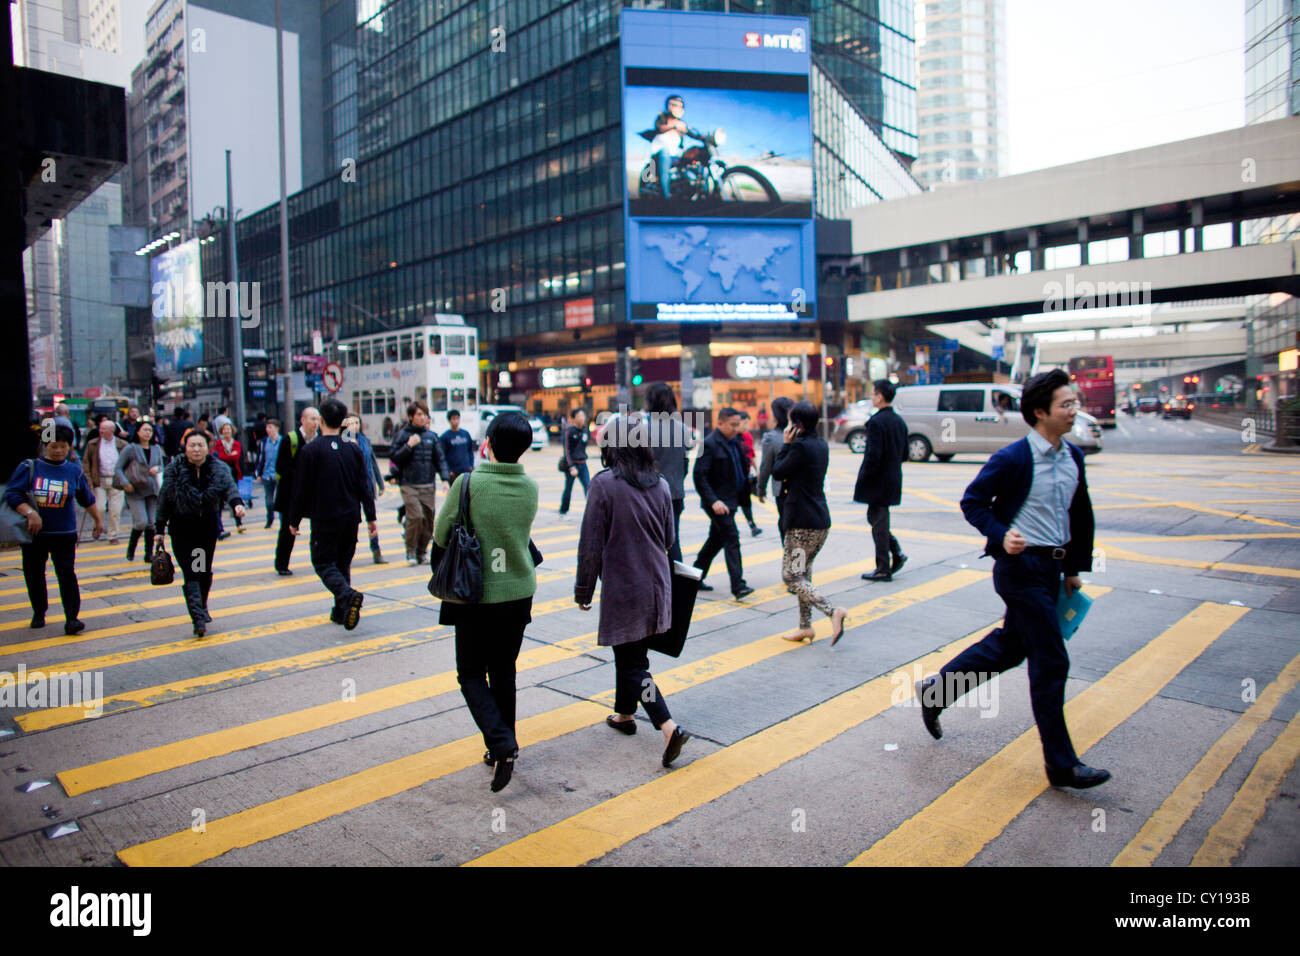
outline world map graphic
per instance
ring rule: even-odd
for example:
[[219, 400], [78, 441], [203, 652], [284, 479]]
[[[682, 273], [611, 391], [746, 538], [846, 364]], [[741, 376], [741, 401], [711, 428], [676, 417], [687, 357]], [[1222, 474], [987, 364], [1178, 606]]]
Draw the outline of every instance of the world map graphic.
[[801, 285], [797, 230], [724, 225], [656, 226], [646, 224], [640, 229], [640, 243], [650, 253], [643, 258], [644, 297], [661, 301], [708, 302], [776, 302], [789, 298], [792, 290]]

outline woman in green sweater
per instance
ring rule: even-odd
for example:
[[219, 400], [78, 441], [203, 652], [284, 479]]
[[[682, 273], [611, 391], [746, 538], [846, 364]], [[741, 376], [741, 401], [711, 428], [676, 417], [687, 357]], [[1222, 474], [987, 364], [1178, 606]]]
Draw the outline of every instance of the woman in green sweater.
[[463, 604], [447, 600], [441, 603], [440, 624], [454, 626], [457, 674], [463, 695], [488, 749], [483, 761], [496, 768], [490, 790], [497, 793], [509, 783], [518, 749], [515, 733], [515, 666], [526, 625], [531, 621], [531, 606], [536, 587], [535, 568], [529, 546], [532, 524], [538, 509], [538, 487], [517, 461], [532, 443], [532, 427], [521, 413], [510, 412], [495, 416], [487, 431], [487, 462], [457, 478], [434, 524], [434, 543], [446, 547], [452, 526], [459, 517], [461, 482], [469, 481], [469, 518], [479, 540], [483, 569], [483, 597], [479, 604]]

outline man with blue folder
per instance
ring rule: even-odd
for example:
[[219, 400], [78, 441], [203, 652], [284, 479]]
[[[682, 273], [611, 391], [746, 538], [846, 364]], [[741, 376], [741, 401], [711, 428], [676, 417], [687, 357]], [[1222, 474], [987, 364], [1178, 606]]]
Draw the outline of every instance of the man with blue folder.
[[944, 665], [938, 675], [917, 684], [924, 726], [937, 740], [942, 735], [938, 717], [944, 708], [986, 680], [1028, 660], [1032, 708], [1042, 743], [1049, 784], [1086, 789], [1110, 780], [1110, 772], [1085, 766], [1073, 750], [1063, 711], [1069, 663], [1058, 613], [1058, 596], [1072, 597], [1082, 585], [1078, 573], [1091, 570], [1094, 524], [1081, 450], [1062, 439], [1072, 430], [1079, 403], [1064, 371], [1055, 370], [1031, 377], [1022, 391], [1021, 413], [1032, 428], [1028, 435], [995, 453], [967, 489], [960, 504], [964, 515], [988, 539], [984, 554], [994, 556], [994, 587], [1007, 606], [1003, 625]]

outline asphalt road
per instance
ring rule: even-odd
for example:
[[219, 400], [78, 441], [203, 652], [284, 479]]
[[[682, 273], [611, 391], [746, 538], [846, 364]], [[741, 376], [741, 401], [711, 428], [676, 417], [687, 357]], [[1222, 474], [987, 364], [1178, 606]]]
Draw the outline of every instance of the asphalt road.
[[[710, 577], [719, 590], [701, 598], [682, 658], [651, 657], [656, 680], [677, 720], [694, 734], [673, 771], [659, 767], [662, 739], [642, 717], [632, 738], [601, 726], [612, 701], [612, 654], [595, 643], [595, 617], [571, 602], [579, 521], [555, 516], [561, 485], [553, 450], [525, 456], [543, 497], [533, 535], [546, 558], [518, 668], [521, 753], [511, 786], [491, 795], [479, 737], [456, 686], [452, 643], [425, 588], [427, 568], [371, 564], [363, 546], [353, 576], [367, 596], [360, 627], [350, 633], [326, 622], [327, 600], [299, 542], [290, 579], [271, 575], [272, 533], [262, 530], [260, 500], [243, 533], [219, 544], [208, 637], [192, 639], [178, 587], [149, 588], [142, 564], [125, 565], [121, 545], [87, 544], [78, 553], [87, 632], [64, 638], [56, 603], [47, 629], [32, 632], [16, 554], [0, 556], [0, 665], [33, 689], [47, 670], [62, 669], [100, 680], [91, 704], [0, 706], [0, 862], [7, 865], [486, 864], [661, 864], [1240, 865], [1300, 863], [1300, 691], [1300, 462], [1249, 453], [1197, 423], [1126, 422], [1087, 463], [1098, 521], [1092, 612], [1072, 641], [1067, 716], [1080, 755], [1115, 778], [1090, 792], [1048, 788], [1022, 666], [944, 714], [941, 742], [925, 734], [910, 685], [998, 622], [1002, 612], [978, 538], [956, 505], [979, 459], [909, 465], [894, 526], [910, 562], [891, 584], [860, 581], [872, 564], [863, 508], [850, 502], [857, 458], [835, 449], [827, 491], [835, 525], [812, 574], [823, 594], [852, 610], [844, 640], [831, 650], [824, 618], [811, 645], [792, 645], [776, 636], [796, 625], [795, 603], [782, 584], [773, 511], [759, 506], [760, 537], [742, 533], [747, 579], [759, 591], [740, 604], [729, 599], [720, 558]], [[708, 526], [692, 494], [681, 526], [688, 558], [698, 550]], [[390, 559], [400, 555], [392, 491], [381, 499], [381, 537]], [[69, 820], [78, 831], [53, 838], [47, 828]]]
[[1118, 415], [1116, 428], [1104, 430], [1103, 451], [1109, 453], [1145, 453], [1150, 452], [1179, 455], [1197, 455], [1202, 454], [1223, 455], [1250, 454], [1258, 451], [1259, 442], [1245, 440], [1241, 430], [1207, 422], [1199, 419], [1163, 419], [1156, 415], [1147, 413], [1136, 417], [1123, 414]]

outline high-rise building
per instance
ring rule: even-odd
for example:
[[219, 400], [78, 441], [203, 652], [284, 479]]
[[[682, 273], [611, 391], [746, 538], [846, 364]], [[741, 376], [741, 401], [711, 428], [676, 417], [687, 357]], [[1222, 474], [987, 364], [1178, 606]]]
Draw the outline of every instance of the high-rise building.
[[[1296, 0], [1245, 0], [1245, 117], [1248, 125], [1300, 114], [1300, 2]], [[1247, 305], [1247, 396], [1251, 403], [1274, 409], [1279, 401], [1297, 396], [1297, 356], [1300, 352], [1300, 299], [1285, 293], [1253, 297]], [[1244, 225], [1246, 242], [1288, 242], [1300, 236], [1300, 215], [1263, 218]]]
[[911, 170], [922, 183], [932, 187], [1004, 176], [1008, 166], [1007, 115], [1006, 0], [915, 0], [918, 71], [918, 112], [920, 153]]
[[[132, 72], [128, 107], [131, 165], [128, 218], [157, 237], [174, 231], [189, 236], [200, 219], [225, 219], [225, 149], [232, 150], [239, 208], [258, 209], [278, 196], [277, 166], [278, 162], [278, 123], [276, 90], [275, 5], [254, 0], [154, 0], [146, 19], [144, 56]], [[286, 88], [286, 139], [289, 145], [288, 181], [291, 192], [325, 175], [320, 96], [320, 0], [282, 0]]]
[[[29, 340], [32, 345], [32, 382], [35, 389], [67, 390], [97, 387], [126, 375], [124, 307], [110, 297], [109, 227], [121, 224], [121, 186], [116, 175], [31, 245], [25, 255]], [[124, 87], [128, 77], [122, 45], [120, 0], [18, 0], [15, 22], [15, 64]], [[116, 349], [102, 354], [88, 343], [116, 341]]]
[[[289, 197], [293, 351], [308, 351], [315, 331], [326, 341], [418, 324], [436, 312], [460, 313], [478, 330], [491, 389], [510, 365], [592, 369], [595, 402], [613, 395], [617, 356], [629, 348], [667, 369], [685, 348], [712, 349], [712, 354], [821, 354], [846, 347], [845, 301], [818, 300], [818, 322], [685, 327], [630, 324], [625, 293], [624, 171], [619, 30], [621, 3], [584, 0], [325, 0], [320, 34], [325, 142], [330, 174]], [[747, 15], [810, 16], [812, 148], [816, 216], [831, 219], [853, 206], [920, 192], [906, 165], [916, 153], [914, 24], [910, 0], [856, 0], [767, 2], [678, 0], [663, 7], [721, 12], [726, 5], [736, 21], [736, 48], [744, 49]], [[240, 278], [260, 285], [260, 324], [244, 333], [244, 345], [266, 349], [274, 367], [282, 362], [278, 206], [272, 204], [237, 223]], [[552, 413], [579, 396], [543, 387], [502, 386], [496, 397]], [[224, 326], [204, 328], [206, 374], [220, 367], [229, 345]], [[204, 276], [225, 274], [225, 241], [201, 246]], [[717, 391], [725, 399], [754, 405], [754, 382]], [[671, 69], [708, 69], [686, 50]]]

